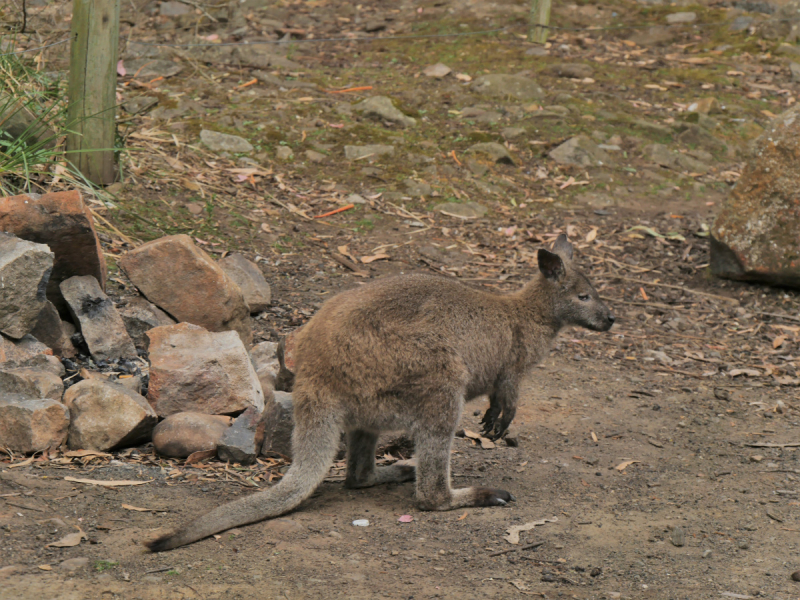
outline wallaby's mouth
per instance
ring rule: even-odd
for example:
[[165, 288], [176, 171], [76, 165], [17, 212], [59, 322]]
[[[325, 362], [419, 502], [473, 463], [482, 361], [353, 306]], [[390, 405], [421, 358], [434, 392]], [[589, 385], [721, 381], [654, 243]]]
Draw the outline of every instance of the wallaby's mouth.
[[604, 316], [597, 321], [591, 323], [588, 328], [593, 331], [604, 332], [610, 330], [616, 320], [615, 316], [609, 312]]

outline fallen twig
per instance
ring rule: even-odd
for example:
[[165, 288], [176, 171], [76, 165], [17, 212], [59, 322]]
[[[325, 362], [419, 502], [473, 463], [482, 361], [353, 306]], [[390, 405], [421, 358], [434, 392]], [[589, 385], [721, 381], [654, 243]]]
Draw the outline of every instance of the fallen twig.
[[355, 205], [351, 203], [328, 212], [320, 215], [314, 216], [315, 219], [325, 218], [351, 209], [355, 207]]
[[534, 549], [542, 546], [545, 542], [541, 541], [517, 548], [510, 548], [494, 552], [489, 554], [490, 557], [493, 557], [510, 553], [515, 552], [519, 550], [523, 550]]

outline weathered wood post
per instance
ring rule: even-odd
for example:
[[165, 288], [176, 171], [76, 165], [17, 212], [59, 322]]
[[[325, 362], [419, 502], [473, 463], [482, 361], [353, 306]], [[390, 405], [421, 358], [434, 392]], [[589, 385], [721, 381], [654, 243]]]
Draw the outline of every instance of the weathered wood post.
[[548, 28], [550, 20], [551, 4], [552, 0], [531, 0], [531, 16], [529, 41], [542, 44], [546, 42], [549, 32]]
[[120, 5], [119, 0], [73, 0], [73, 14], [71, 26], [71, 48], [68, 92], [69, 98], [68, 117], [69, 131], [67, 138], [67, 159], [90, 181], [100, 185], [113, 183], [117, 172], [114, 163], [116, 87]]

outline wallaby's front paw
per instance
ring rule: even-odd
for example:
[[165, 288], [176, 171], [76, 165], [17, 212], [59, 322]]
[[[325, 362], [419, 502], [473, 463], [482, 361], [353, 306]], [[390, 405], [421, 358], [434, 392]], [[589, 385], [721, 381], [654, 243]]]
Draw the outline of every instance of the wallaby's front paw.
[[493, 488], [476, 488], [476, 501], [475, 506], [504, 506], [511, 502], [516, 501], [516, 498], [509, 492], [504, 490]]
[[500, 436], [495, 435], [498, 425], [497, 421], [501, 414], [501, 410], [499, 406], [491, 405], [487, 410], [482, 419], [481, 424], [483, 425], [482, 434], [486, 438], [493, 440]]

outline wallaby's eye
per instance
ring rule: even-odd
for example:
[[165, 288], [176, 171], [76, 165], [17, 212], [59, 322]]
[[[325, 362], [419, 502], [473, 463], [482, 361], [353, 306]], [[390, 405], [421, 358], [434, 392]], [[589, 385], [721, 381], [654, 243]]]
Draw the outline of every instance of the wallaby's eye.
[[578, 297], [579, 300], [584, 301], [588, 301], [590, 298], [591, 297], [587, 294], [579, 294]]

